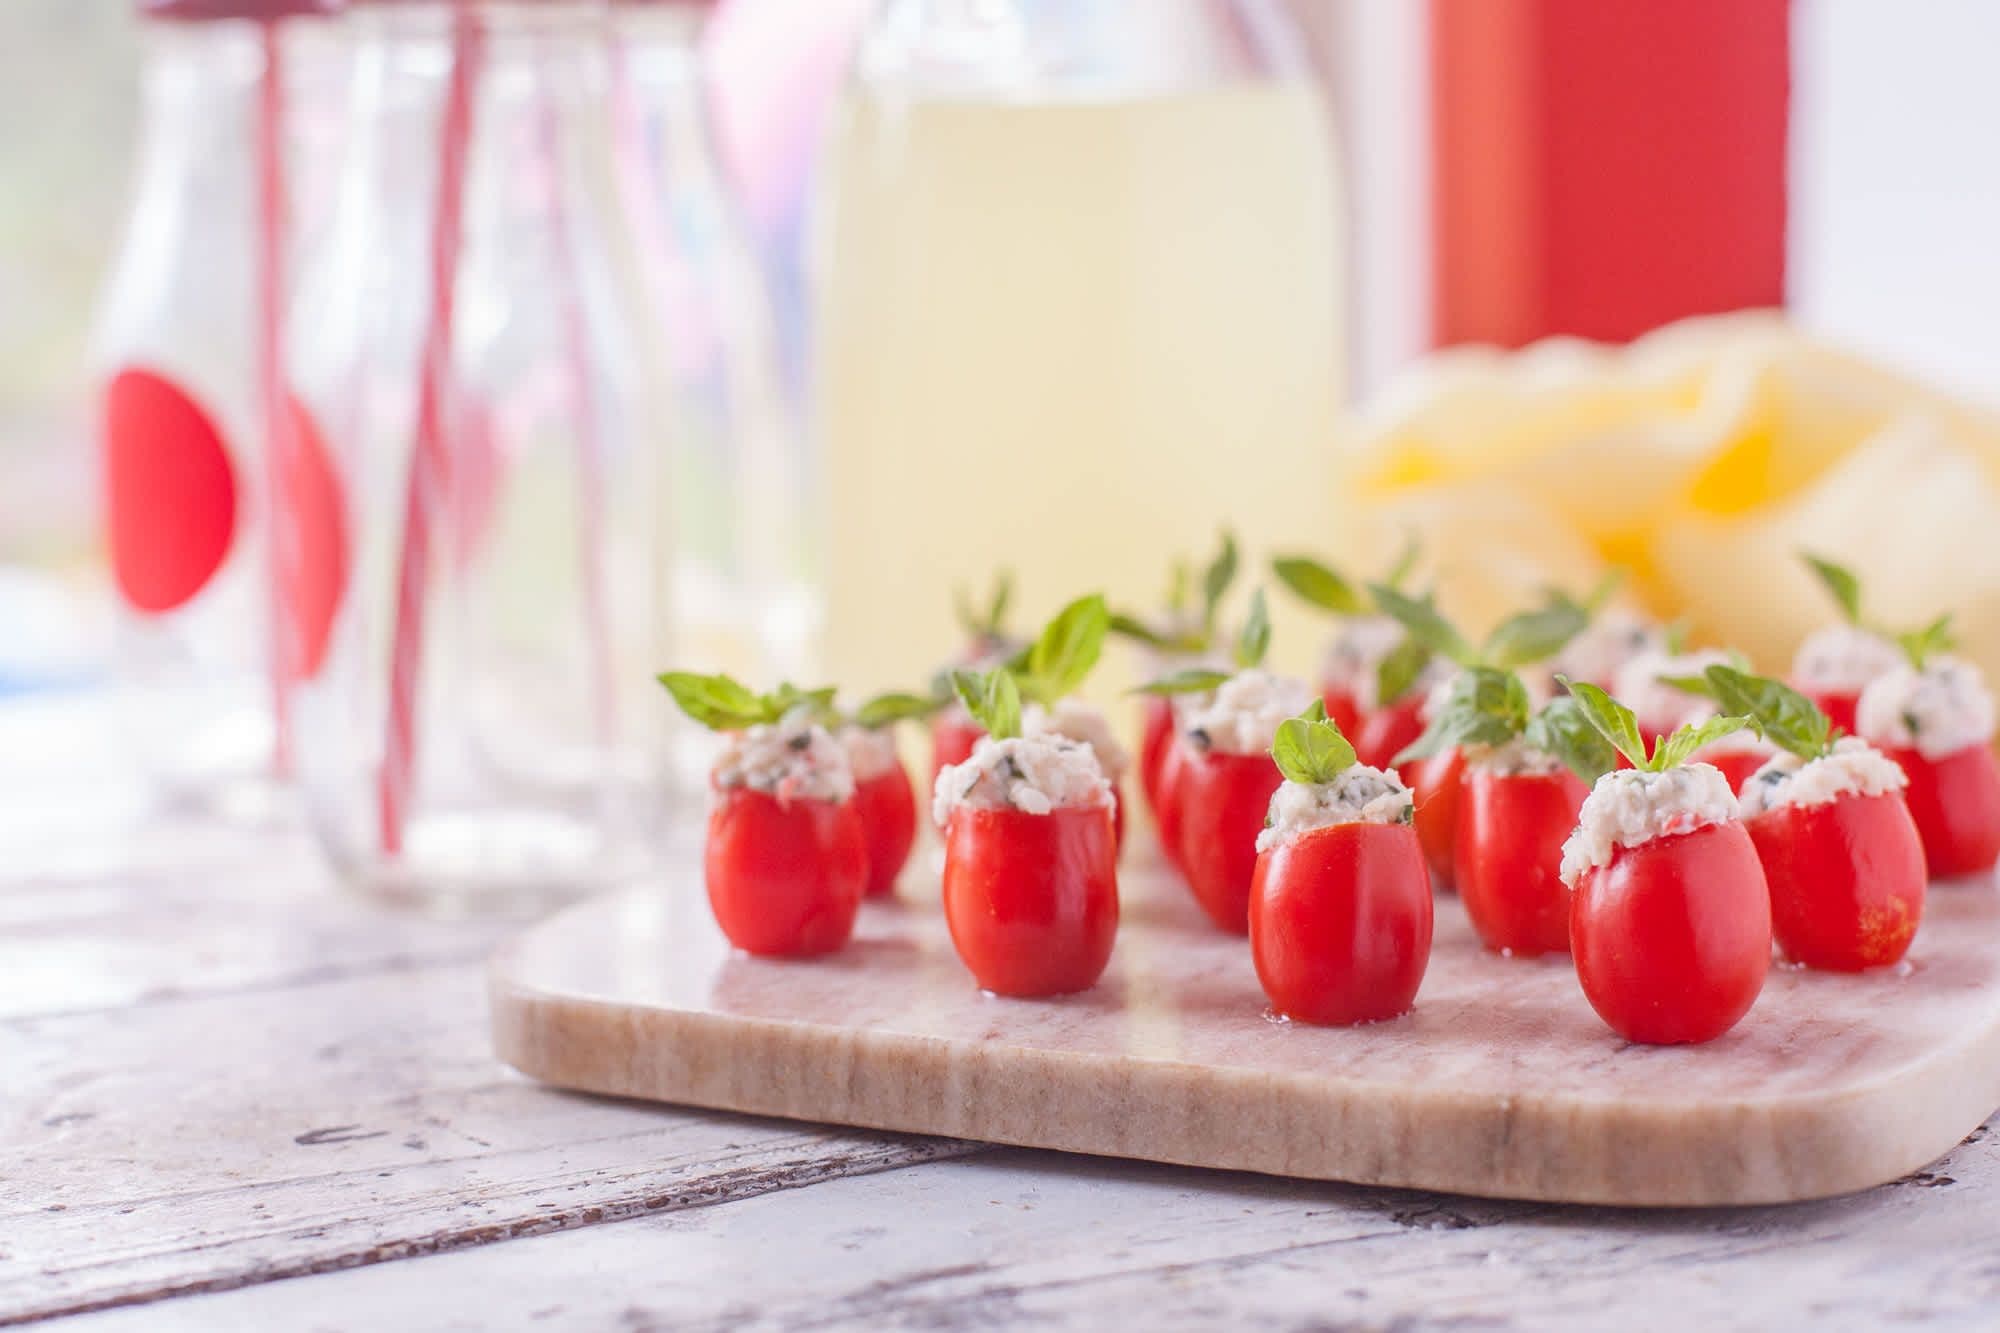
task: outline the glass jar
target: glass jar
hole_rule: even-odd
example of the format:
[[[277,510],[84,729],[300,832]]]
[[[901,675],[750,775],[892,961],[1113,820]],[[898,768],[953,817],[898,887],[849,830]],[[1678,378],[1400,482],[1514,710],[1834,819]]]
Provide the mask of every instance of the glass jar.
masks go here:
[[[105,537],[120,611],[115,657],[118,691],[133,754],[164,800],[259,819],[284,809],[282,781],[289,759],[289,686],[298,666],[285,627],[312,614],[293,582],[301,543],[314,538],[284,529],[280,481],[288,410],[280,377],[281,329],[302,196],[309,202],[338,155],[325,150],[322,115],[303,98],[325,95],[325,41],[300,46],[298,20],[332,14],[334,0],[141,0],[145,43],[137,174],[122,245],[108,275],[94,333],[92,359],[99,372]],[[321,151],[299,153],[302,125]]]
[[[687,660],[750,680],[806,679],[816,675],[820,626],[818,478],[785,388],[777,350],[770,291],[717,159],[699,43],[712,5],[688,0],[623,0],[612,7],[616,22],[612,69],[622,194],[635,234],[651,303],[663,331],[674,407],[672,596],[678,647]]]
[[[375,893],[446,910],[528,910],[632,876],[650,863],[666,814],[661,707],[651,675],[666,660],[665,409],[648,369],[663,358],[632,295],[642,289],[615,197],[607,103],[605,6],[585,0],[383,0],[354,7],[355,69],[345,171],[328,236],[300,290],[290,363],[310,434],[333,462],[351,537],[349,572],[323,655],[300,685],[301,775],[311,822],[341,872]]]
[[[834,678],[863,689],[909,681],[916,663],[941,659],[951,646],[950,593],[1012,566],[1028,622],[1089,586],[1131,604],[1151,604],[1173,552],[1206,545],[1219,523],[1232,523],[1272,544],[1318,545],[1334,483],[1333,424],[1342,384],[1340,233],[1330,125],[1283,7],[1263,0],[887,0],[864,37],[821,172],[816,414],[830,490],[828,665]]]

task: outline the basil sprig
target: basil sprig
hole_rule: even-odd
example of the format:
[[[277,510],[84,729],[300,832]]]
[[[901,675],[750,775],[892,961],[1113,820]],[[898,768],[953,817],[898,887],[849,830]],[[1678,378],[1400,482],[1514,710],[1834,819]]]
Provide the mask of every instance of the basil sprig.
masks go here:
[[[1721,714],[1685,725],[1657,739],[1649,753],[1633,712],[1596,685],[1558,675],[1557,679],[1577,702],[1585,720],[1639,771],[1660,772],[1683,764],[1699,750],[1724,737],[1755,725],[1749,716]]]
[[[805,691],[787,682],[767,694],[758,694],[725,674],[705,674],[669,671],[657,677],[685,714],[700,725],[719,731],[735,731],[758,725],[776,723],[796,708],[806,708],[822,721],[832,716],[833,687]]]
[[[985,672],[958,670],[951,672],[951,682],[956,695],[986,734],[997,741],[1021,736],[1022,720],[1021,692],[1015,674],[1004,666]]]
[[[1809,698],[1776,679],[1758,676],[1724,665],[1711,665],[1704,673],[1706,692],[1726,713],[1747,715],[1763,738],[1806,761],[1822,757],[1832,750],[1834,727],[1829,717]]]
[[[1005,619],[1012,600],[1014,582],[1011,570],[1001,569],[995,576],[992,588],[983,611],[973,604],[965,588],[959,586],[954,595],[954,608],[961,627],[977,642],[1005,640]]]
[[[1553,756],[1586,784],[1593,784],[1604,774],[1616,768],[1617,752],[1609,741],[1590,723],[1575,697],[1564,695],[1551,700],[1529,722],[1523,733],[1524,743],[1534,749]]]
[[[1272,758],[1285,778],[1304,785],[1329,783],[1357,762],[1357,754],[1353,746],[1326,715],[1323,701],[1315,699],[1303,714],[1279,723],[1271,750]]]

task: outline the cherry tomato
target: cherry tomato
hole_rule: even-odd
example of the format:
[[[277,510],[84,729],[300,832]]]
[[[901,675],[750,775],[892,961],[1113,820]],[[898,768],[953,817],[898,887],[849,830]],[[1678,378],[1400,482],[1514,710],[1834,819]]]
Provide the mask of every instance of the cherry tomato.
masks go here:
[[[1119,915],[1115,850],[1110,812],[1102,807],[1062,807],[1040,816],[1016,810],[962,807],[952,813],[946,825],[943,899],[948,927],[958,953],[983,989],[1007,996],[1030,997],[1064,994],[1091,987],[1103,972],[1112,951]]]
[[[937,715],[932,722],[933,761],[931,773],[933,788],[937,777],[945,768],[961,763],[970,758],[976,743],[986,735],[982,728],[959,715],[954,711]]]
[[[1258,856],[1254,843],[1264,826],[1272,796],[1284,779],[1267,753],[1241,754],[1197,750],[1182,744],[1182,772],[1178,784],[1179,842],[1184,872],[1199,904],[1219,927],[1241,934],[1247,930],[1248,901]]]
[[[853,802],[860,814],[867,845],[869,872],[865,891],[868,896],[889,895],[908,858],[916,833],[916,804],[912,783],[901,761],[871,778],[857,781]]]
[[[1411,786],[1414,803],[1414,827],[1431,873],[1440,887],[1448,889],[1454,885],[1455,870],[1453,850],[1462,799],[1461,787],[1465,765],[1461,753],[1455,747],[1418,762]]]
[[[1122,786],[1113,779],[1111,792],[1115,850],[1122,855],[1126,821]]]
[[[1149,810],[1157,811],[1159,807],[1159,769],[1174,738],[1173,714],[1170,699],[1154,696],[1144,700],[1142,737],[1138,766],[1142,794]]]
[[[1356,731],[1350,733],[1360,762],[1381,769],[1390,769],[1395,756],[1421,736],[1425,728],[1422,712],[1426,696],[1421,690],[1413,690],[1392,703],[1374,711],[1361,720]]]
[[[1908,949],[1919,923],[1926,891],[1925,859],[1919,833],[1900,792],[1869,796],[1845,795],[1820,805],[1775,807],[1744,822],[1762,862],[1771,898],[1773,933],[1780,949],[1790,959],[1821,970],[1855,971],[1896,963]]]
[[[1171,739],[1161,760],[1155,811],[1156,831],[1162,852],[1171,866],[1185,873],[1181,844],[1184,778],[1191,751],[1179,737]]]
[[[1329,683],[1322,686],[1322,700],[1329,720],[1333,721],[1344,735],[1351,737],[1358,733],[1362,718],[1362,710],[1352,691]]]
[[[1563,845],[1576,824],[1589,787],[1570,772],[1501,774],[1475,767],[1466,773],[1459,798],[1454,849],[1457,888],[1474,928],[1488,948],[1524,956],[1569,952],[1570,891],[1559,876]]]
[[[1974,745],[1938,759],[1928,759],[1914,749],[1885,749],[1885,753],[1902,767],[1910,782],[1904,794],[1923,844],[1929,875],[1934,879],[1986,873],[2000,860],[2000,762],[1986,745]]]
[[[708,821],[705,861],[706,886],[714,918],[735,947],[759,956],[811,956],[839,949],[849,938],[869,872],[869,856],[861,815],[854,801],[788,800],[743,786],[717,791]]]
[[[1860,691],[1854,690],[1807,689],[1803,687],[1796,687],[1825,713],[1839,733],[1854,734],[1856,723],[1856,710]]]
[[[1423,855],[1413,829],[1403,825],[1353,823],[1314,829],[1257,857],[1247,912],[1254,967],[1275,1012],[1314,1024],[1344,1025],[1392,1018],[1411,1009],[1429,960],[1433,930],[1433,902]]]
[[[1612,1029],[1630,1041],[1653,1044],[1695,1043],[1715,1039],[1732,1028],[1756,1001],[1768,969],[1771,949],[1770,897],[1754,845],[1740,823],[1730,821],[1616,850],[1610,864],[1585,871],[1572,898],[1570,941],[1580,983],[1591,1005]]]
[[[1760,746],[1753,749],[1732,748],[1717,751],[1711,747],[1709,751],[1695,756],[1699,761],[1710,764],[1723,773],[1732,791],[1740,793],[1745,783],[1774,753],[1767,747]]]

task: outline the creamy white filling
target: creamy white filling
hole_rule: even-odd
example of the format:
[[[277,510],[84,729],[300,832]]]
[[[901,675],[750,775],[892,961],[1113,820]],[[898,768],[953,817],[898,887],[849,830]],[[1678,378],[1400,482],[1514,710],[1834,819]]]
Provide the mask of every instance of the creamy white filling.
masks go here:
[[[1358,764],[1347,768],[1328,783],[1302,784],[1288,780],[1282,783],[1272,797],[1265,826],[1255,842],[1260,853],[1279,845],[1292,843],[1308,831],[1340,824],[1363,823],[1393,824],[1410,822],[1414,799],[1397,774]]]
[[[1632,848],[1662,837],[1685,833],[1738,818],[1739,804],[1724,775],[1710,764],[1692,763],[1661,772],[1618,770],[1599,778],[1580,810],[1578,826],[1564,844],[1561,866],[1562,881],[1573,887],[1587,871],[1609,865],[1618,848]]]
[[[713,768],[712,779],[717,788],[744,787],[770,793],[786,800],[807,799],[841,802],[854,792],[855,778],[846,748],[801,711],[775,724],[755,726],[732,735]]]
[[[1810,691],[1859,692],[1872,680],[1904,664],[1904,656],[1895,643],[1880,635],[1853,624],[1839,623],[1817,629],[1802,641],[1793,659],[1792,678],[1795,687]]]
[[[1641,653],[1624,664],[1616,674],[1612,694],[1634,712],[1642,729],[1649,732],[1668,732],[1686,723],[1715,715],[1717,710],[1712,701],[1668,685],[1663,677],[1700,676],[1708,665],[1735,665],[1729,653],[1710,649],[1674,655],[1658,651]]]
[[[1545,751],[1530,746],[1517,738],[1497,747],[1467,747],[1465,753],[1467,769],[1487,772],[1500,776],[1534,776],[1556,774],[1567,770],[1559,759]]]
[[[1856,731],[1865,739],[1884,748],[1916,749],[1925,759],[1941,759],[1969,747],[1990,743],[1995,733],[1995,701],[1978,668],[1968,661],[1945,654],[1932,657],[1921,672],[1904,663],[1867,684],[1857,704]]]
[[[1615,685],[1618,673],[1629,662],[1642,655],[1664,653],[1665,641],[1660,627],[1648,618],[1627,609],[1611,609],[1602,613],[1565,645],[1553,661],[1554,670],[1572,679],[1588,681],[1610,689]]]
[[[893,727],[871,729],[850,724],[841,728],[838,739],[846,751],[855,780],[859,782],[878,777],[898,766],[900,762]]]
[[[1262,753],[1270,748],[1280,723],[1303,712],[1316,695],[1305,681],[1252,668],[1238,673],[1220,686],[1203,704],[1185,704],[1179,718],[1182,734],[1199,749],[1242,754]]]
[[[1115,784],[1122,780],[1130,765],[1129,753],[1118,740],[1109,720],[1101,708],[1079,699],[1063,698],[1051,710],[1036,703],[1029,703],[1023,710],[1022,729],[1026,735],[1049,734],[1067,737],[1090,745],[1109,780]]]
[[[1379,665],[1402,641],[1405,631],[1399,622],[1382,614],[1347,617],[1338,623],[1324,653],[1321,671],[1322,684],[1349,693],[1363,711],[1373,710],[1379,703]]]
[[[1831,753],[1809,761],[1789,752],[1780,753],[1761,767],[1746,783],[1739,797],[1741,813],[1745,819],[1784,806],[1806,807],[1827,804],[1844,795],[1873,796],[1905,788],[1908,777],[1895,762],[1858,737],[1844,737],[1836,742]]]
[[[999,740],[982,738],[967,761],[941,770],[934,789],[932,811],[935,822],[943,828],[953,810],[963,806],[994,809],[1010,808],[1038,816],[1058,808],[1108,806],[1112,798],[1112,789],[1090,745],[1063,736],[1044,734]]]

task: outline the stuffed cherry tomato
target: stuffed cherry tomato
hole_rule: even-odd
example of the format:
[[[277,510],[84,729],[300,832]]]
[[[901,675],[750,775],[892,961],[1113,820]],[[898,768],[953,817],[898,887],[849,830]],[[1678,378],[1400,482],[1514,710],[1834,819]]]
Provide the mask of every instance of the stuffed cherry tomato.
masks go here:
[[[1362,719],[1362,708],[1353,691],[1341,685],[1326,682],[1321,689],[1321,698],[1328,717],[1345,735],[1353,736],[1358,733]]]
[[[1596,616],[1560,649],[1551,665],[1553,673],[1613,691],[1619,671],[1630,661],[1643,655],[1665,653],[1665,635],[1658,624],[1632,611],[1614,608]]]
[[[1795,655],[1792,670],[1792,685],[1818,706],[1841,733],[1853,733],[1857,727],[1857,706],[1861,691],[1876,678],[1900,667],[1905,659],[1897,645],[1883,636],[1854,625],[1844,623],[1821,628],[1806,636]]]
[[[1108,719],[1101,709],[1080,699],[1065,696],[1052,705],[1030,704],[1023,713],[1023,731],[1029,735],[1045,734],[1063,736],[1089,745],[1110,784],[1113,821],[1117,845],[1122,850],[1125,825],[1125,814],[1122,796],[1124,776],[1131,764],[1130,755],[1116,737]]]
[[[1590,788],[1567,768],[1516,743],[1485,754],[1467,764],[1457,803],[1457,825],[1453,848],[1455,885],[1475,930],[1489,949],[1523,956],[1569,952],[1570,889],[1561,876],[1562,852]]]
[[[1397,755],[1414,743],[1424,732],[1427,695],[1423,689],[1412,689],[1397,699],[1370,712],[1362,719],[1354,736],[1354,745],[1361,763],[1372,767],[1389,768]]]
[[[1719,711],[1713,701],[1702,695],[1685,690],[1670,682],[1685,678],[1699,679],[1709,665],[1730,665],[1734,659],[1720,650],[1711,649],[1673,654],[1663,650],[1639,653],[1619,667],[1611,693],[1634,714],[1640,735],[1649,745],[1681,726],[1714,715]]]
[[[943,900],[948,928],[959,955],[983,990],[1015,997],[1051,996],[1087,989],[1101,976],[1112,951],[1119,916],[1115,844],[1109,785],[1089,746],[1063,737],[1043,735],[984,742],[969,761],[944,772],[938,783],[933,813],[944,834]]]
[[[960,704],[953,704],[937,715],[931,722],[932,756],[932,782],[945,770],[970,758],[979,740],[986,735]]]
[[[1299,773],[1321,781],[1284,781],[1271,803],[1271,826],[1261,833],[1247,913],[1253,963],[1274,1012],[1299,1021],[1333,1026],[1390,1019],[1411,1009],[1427,967],[1433,933],[1433,906],[1427,869],[1410,821],[1412,796],[1394,774],[1355,764],[1335,774]]]
[[[1791,960],[1819,969],[1853,971],[1896,963],[1905,954],[1919,925],[1926,892],[1926,869],[1921,837],[1900,792],[1907,779],[1896,763],[1858,738],[1837,741],[1825,755],[1807,760],[1789,753],[1771,761],[1744,787],[1741,800],[1744,822],[1763,865],[1771,899],[1773,933],[1779,948]]]
[[[1414,828],[1431,874],[1440,887],[1450,889],[1455,883],[1454,847],[1460,815],[1465,760],[1461,751],[1455,747],[1418,761],[1414,769]]]
[[[824,730],[795,717],[777,724],[754,726],[736,736],[715,767],[704,863],[708,895],[716,921],[732,945],[762,956],[811,956],[838,949],[849,939],[870,869],[867,838],[846,753]]]
[[[1257,859],[1257,840],[1282,776],[1268,756],[1278,725],[1304,710],[1314,695],[1302,681],[1251,668],[1230,678],[1199,706],[1186,710],[1172,796],[1176,809],[1176,837],[1182,868],[1199,905],[1218,926],[1240,934],[1247,929],[1248,902]]]
[[[879,897],[891,893],[912,849],[917,817],[914,789],[897,751],[893,734],[888,728],[871,728],[849,725],[839,734],[855,776],[854,803],[860,816],[868,849],[869,871],[865,894]]]
[[[1866,687],[1857,706],[1857,732],[1902,767],[1909,779],[1905,798],[1921,838],[1932,879],[1988,873],[2000,859],[2000,764],[1991,749],[1995,728],[1995,702],[1977,668],[1964,660],[1941,654],[1931,656],[1921,669],[1905,665],[1882,675]]]
[[[1660,771],[1625,769],[1601,777],[1582,806],[1578,827],[1563,850],[1562,877],[1572,888],[1570,942],[1579,981],[1590,1004],[1612,1029],[1633,1043],[1668,1044],[1704,1042],[1723,1035],[1741,1019],[1761,992],[1771,951],[1771,902],[1757,851],[1737,817],[1737,800],[1722,773],[1708,765],[1694,764]]]

